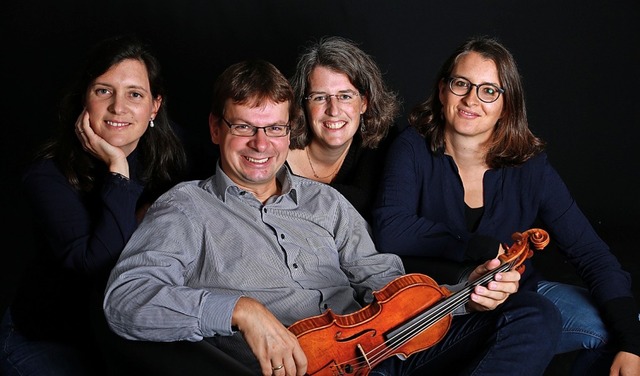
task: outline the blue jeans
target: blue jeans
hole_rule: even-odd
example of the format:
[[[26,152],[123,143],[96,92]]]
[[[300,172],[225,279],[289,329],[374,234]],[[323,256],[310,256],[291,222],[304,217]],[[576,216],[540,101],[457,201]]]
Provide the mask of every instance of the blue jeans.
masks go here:
[[[87,352],[96,350],[90,348],[82,349],[82,344],[68,344],[59,342],[42,340],[30,340],[20,333],[14,325],[8,309],[0,324],[0,374],[7,376],[33,376],[37,375],[62,376],[95,375],[96,371],[91,369],[91,361],[87,359]]]
[[[579,351],[571,370],[571,375],[607,374],[615,353],[614,349],[607,345],[610,335],[588,290],[582,287],[555,282],[541,281],[537,287],[538,293],[546,297],[556,305],[562,316],[562,333],[557,351],[557,354],[574,351]]]
[[[609,334],[587,289],[577,286],[554,282],[543,281],[538,283],[537,292],[552,301],[558,308],[562,316],[562,334],[557,353],[563,353],[577,350],[588,349],[597,349],[606,344],[609,338]]]
[[[455,316],[449,330],[443,339],[430,348],[414,354],[403,360],[394,356],[382,362],[369,373],[373,376],[395,376],[415,374],[444,375],[501,375],[538,376],[543,374],[545,369],[555,354],[561,331],[561,319],[559,311],[549,300],[534,292],[522,291],[511,296],[505,302],[492,311]]]

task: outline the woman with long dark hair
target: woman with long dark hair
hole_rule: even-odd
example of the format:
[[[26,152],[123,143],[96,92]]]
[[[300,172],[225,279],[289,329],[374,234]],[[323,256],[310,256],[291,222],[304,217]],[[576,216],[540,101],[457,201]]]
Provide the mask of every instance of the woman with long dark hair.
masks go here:
[[[149,205],[162,193],[185,176],[186,156],[181,142],[170,125],[165,107],[166,97],[161,76],[160,64],[148,45],[133,36],[122,36],[104,40],[93,48],[76,83],[63,99],[60,115],[60,128],[56,135],[42,147],[23,177],[24,190],[31,204],[35,220],[35,256],[11,305],[4,316],[0,333],[0,367],[4,375],[95,375],[105,371],[92,328],[102,324],[101,298],[108,274]]]
[[[640,325],[637,308],[631,289],[630,277],[597,234],[575,202],[566,186],[544,153],[544,143],[529,130],[521,80],[514,58],[508,50],[494,38],[481,37],[468,40],[457,49],[443,65],[429,98],[414,109],[409,118],[411,126],[399,135],[389,152],[373,220],[374,237],[380,251],[396,253],[403,256],[423,256],[458,263],[475,263],[496,257],[502,244],[509,244],[513,233],[535,227],[540,222],[581,276],[588,289],[544,280],[528,264],[520,288],[533,290],[553,301],[563,316],[563,330],[557,353],[586,349],[577,359],[575,375],[584,375],[594,372],[608,373],[610,367],[615,375],[637,375],[640,370]]]

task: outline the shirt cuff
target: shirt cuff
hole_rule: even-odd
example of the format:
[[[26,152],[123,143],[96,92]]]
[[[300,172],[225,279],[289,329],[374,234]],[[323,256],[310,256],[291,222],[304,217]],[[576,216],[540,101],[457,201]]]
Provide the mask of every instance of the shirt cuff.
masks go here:
[[[219,295],[209,294],[205,299],[201,316],[200,326],[204,337],[212,337],[216,335],[225,336],[230,336],[235,333],[231,324],[233,311],[237,302],[241,296],[235,295]]]

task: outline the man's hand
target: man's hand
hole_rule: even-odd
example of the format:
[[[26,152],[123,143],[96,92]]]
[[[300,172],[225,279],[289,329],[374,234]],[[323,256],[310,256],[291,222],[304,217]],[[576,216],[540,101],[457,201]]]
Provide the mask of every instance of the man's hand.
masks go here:
[[[232,324],[237,327],[242,334],[260,363],[263,375],[286,376],[303,376],[307,369],[307,359],[295,335],[288,330],[265,306],[253,299],[246,297],[241,297],[237,303],[233,313]]]
[[[467,309],[471,311],[483,311],[492,310],[505,301],[510,294],[517,292],[521,275],[516,271],[512,271],[497,273],[492,281],[485,286],[476,286],[470,297],[471,300],[467,303]],[[475,268],[469,277],[469,281],[472,282],[488,272],[500,266],[501,261],[497,259],[492,259]]]

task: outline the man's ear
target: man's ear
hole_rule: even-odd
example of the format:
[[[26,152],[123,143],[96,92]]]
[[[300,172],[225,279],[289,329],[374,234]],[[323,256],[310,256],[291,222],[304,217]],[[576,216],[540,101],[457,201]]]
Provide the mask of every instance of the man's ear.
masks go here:
[[[209,128],[212,142],[217,145],[219,145],[221,141],[221,132],[219,124],[220,122],[220,118],[210,113],[209,116]]]

